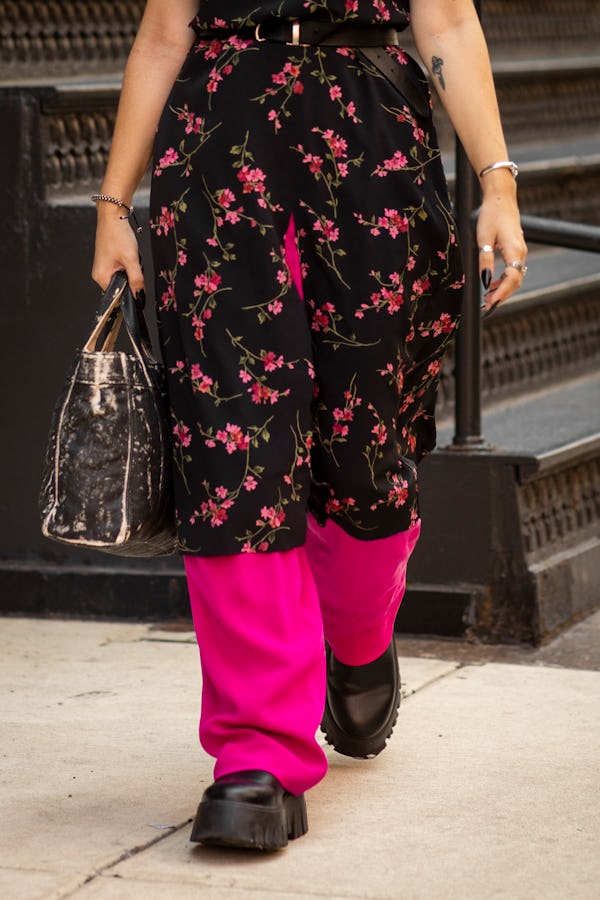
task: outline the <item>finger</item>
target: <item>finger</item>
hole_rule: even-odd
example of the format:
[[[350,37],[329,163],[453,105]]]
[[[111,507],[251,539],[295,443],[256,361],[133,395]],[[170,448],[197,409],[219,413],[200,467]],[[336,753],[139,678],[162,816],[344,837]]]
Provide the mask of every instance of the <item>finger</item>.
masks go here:
[[[117,271],[119,267],[118,267],[111,271],[104,269],[100,269],[95,266],[93,267],[91,275],[92,279],[99,287],[102,292],[106,291],[111,278],[115,271]]]
[[[92,278],[94,282],[98,284],[102,291],[106,290],[114,273],[120,270],[125,270],[131,290],[135,294],[144,289],[144,278],[138,255],[124,255],[120,258],[114,259],[111,264],[94,264],[92,271]]]
[[[500,277],[490,284],[490,288],[485,297],[485,314],[489,315],[493,310],[507,299],[521,286],[523,279],[522,273],[515,269],[510,267],[505,269]]]
[[[144,291],[145,287],[143,273],[138,261],[136,259],[135,263],[130,263],[125,265],[125,269],[130,287],[133,294],[137,295],[140,291]]]
[[[481,280],[484,289],[488,289],[493,278],[494,266],[494,248],[491,241],[484,240],[479,243],[478,249],[479,251],[479,268]]]

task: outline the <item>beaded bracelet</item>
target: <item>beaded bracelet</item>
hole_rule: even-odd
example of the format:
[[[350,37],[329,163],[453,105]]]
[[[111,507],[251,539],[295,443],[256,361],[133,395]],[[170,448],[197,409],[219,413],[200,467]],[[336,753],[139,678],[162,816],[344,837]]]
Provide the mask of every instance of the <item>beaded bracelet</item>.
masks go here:
[[[479,173],[480,178],[492,171],[503,168],[509,169],[515,181],[518,175],[518,166],[512,161],[509,160],[505,161],[499,161],[485,167]]]
[[[133,206],[129,206],[119,199],[111,196],[99,193],[91,195],[92,202],[97,202],[99,201],[111,203],[119,207],[124,207],[127,211],[127,215],[118,217],[123,220],[133,218],[135,225],[135,230],[138,234],[142,231],[142,227],[138,222]]]

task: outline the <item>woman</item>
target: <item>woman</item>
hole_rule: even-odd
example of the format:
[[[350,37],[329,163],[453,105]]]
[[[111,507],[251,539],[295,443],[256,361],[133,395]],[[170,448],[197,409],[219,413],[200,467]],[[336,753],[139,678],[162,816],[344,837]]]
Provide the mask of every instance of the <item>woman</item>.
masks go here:
[[[426,90],[416,64],[399,48],[397,34],[411,22],[416,45],[482,184],[483,200],[477,230],[487,310],[504,301],[521,283],[526,253],[516,202],[515,173],[507,158],[484,39],[471,0],[177,0],[149,0],[126,70],[110,159],[100,195],[94,279],[104,288],[116,269],[125,268],[134,292],[144,289],[136,242],[123,213],[153,154],[151,217],[156,295],[172,413],[179,530],[203,672],[201,743],[216,758],[215,783],[204,792],[191,837],[196,842],[275,849],[307,831],[304,793],[325,775],[326,759],[314,736],[319,723],[336,751],[362,759],[380,753],[393,729],[399,702],[399,677],[392,630],[405,585],[406,564],[419,535],[416,464],[435,444],[434,403],[441,357],[458,323],[463,272]],[[506,267],[493,282],[494,250],[500,251]]]

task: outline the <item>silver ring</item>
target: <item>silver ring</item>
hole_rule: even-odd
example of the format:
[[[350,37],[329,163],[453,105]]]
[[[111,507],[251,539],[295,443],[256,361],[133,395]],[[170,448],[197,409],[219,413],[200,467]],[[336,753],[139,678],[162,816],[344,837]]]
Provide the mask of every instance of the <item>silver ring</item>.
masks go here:
[[[514,268],[522,274],[523,278],[527,272],[527,266],[523,263],[517,260],[507,264],[505,268]]]
[[[486,244],[484,244],[478,248],[480,252],[487,252],[485,253],[493,252],[494,249],[492,245]]]

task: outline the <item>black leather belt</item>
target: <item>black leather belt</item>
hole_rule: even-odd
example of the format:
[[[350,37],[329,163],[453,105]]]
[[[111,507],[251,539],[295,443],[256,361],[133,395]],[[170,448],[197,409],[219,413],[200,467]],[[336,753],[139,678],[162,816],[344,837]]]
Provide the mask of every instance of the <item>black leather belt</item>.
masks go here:
[[[296,46],[322,45],[359,47],[366,46],[399,46],[398,32],[393,27],[361,25],[354,23],[339,24],[312,18],[302,20],[285,21],[281,19],[256,26],[254,36],[259,41],[269,41]]]
[[[341,24],[312,17],[301,20],[287,20],[279,18],[250,27],[197,30],[198,35],[203,39],[222,38],[235,34],[246,39],[253,38],[260,42],[284,43],[290,46],[308,46],[320,44],[332,46],[349,46],[353,47],[372,46],[399,46],[398,32],[393,27],[363,25],[352,23]]]
[[[410,65],[398,64],[384,48],[388,46],[399,46],[398,31],[392,27],[352,23],[334,23],[309,17],[303,20],[289,20],[277,19],[251,27],[236,29],[219,28],[206,30],[196,30],[199,38],[204,40],[225,39],[233,34],[246,38],[253,38],[259,42],[274,42],[294,47],[320,45],[352,47],[392,84],[419,116],[427,117],[431,115],[425,77],[418,73],[418,65],[412,61]]]

